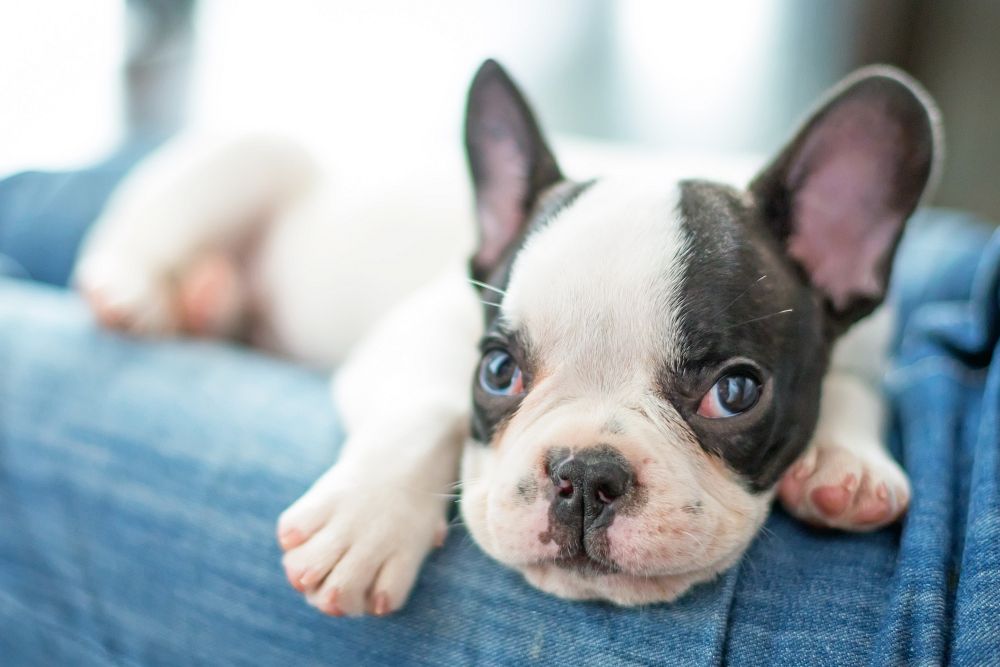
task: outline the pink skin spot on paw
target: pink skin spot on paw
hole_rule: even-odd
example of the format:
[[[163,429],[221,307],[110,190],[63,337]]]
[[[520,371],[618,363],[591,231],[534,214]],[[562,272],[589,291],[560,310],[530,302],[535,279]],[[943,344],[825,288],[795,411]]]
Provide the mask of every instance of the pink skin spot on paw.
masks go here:
[[[278,542],[283,551],[287,551],[300,545],[306,541],[306,536],[294,528],[287,528],[283,529],[279,529],[278,537]]]
[[[302,583],[302,574],[299,570],[287,567],[285,567],[285,572],[286,578],[291,586],[300,593],[305,592],[306,588]]]
[[[387,593],[383,592],[380,592],[375,594],[373,601],[373,614],[380,617],[388,615],[392,611],[390,601]]]
[[[301,591],[313,589],[322,582],[323,577],[325,573],[322,569],[319,570],[311,568],[307,568],[300,575],[298,579],[298,583],[301,588],[297,587],[296,588]]]
[[[178,286],[177,307],[183,330],[193,335],[207,335],[211,333],[223,310],[232,305],[238,286],[238,275],[236,267],[232,260],[222,253],[210,253],[199,259],[183,276]]]
[[[889,493],[886,484],[882,483],[876,488],[874,496],[861,499],[858,506],[855,517],[858,522],[864,524],[875,524],[883,522],[890,518],[892,510],[892,504],[889,499]]]
[[[339,589],[334,588],[329,592],[327,602],[322,606],[321,610],[326,614],[336,617],[341,617],[345,615],[338,603]]]
[[[823,486],[815,489],[809,497],[816,508],[829,517],[835,517],[841,515],[847,508],[851,499],[851,491],[844,486]]]

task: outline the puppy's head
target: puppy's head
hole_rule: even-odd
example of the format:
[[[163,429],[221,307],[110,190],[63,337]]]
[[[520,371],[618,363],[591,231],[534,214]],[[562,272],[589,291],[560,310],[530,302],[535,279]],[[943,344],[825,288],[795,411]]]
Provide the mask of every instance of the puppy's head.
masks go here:
[[[889,68],[863,71],[837,87],[778,156],[745,190],[700,180],[669,182],[657,178],[577,182],[564,179],[522,96],[496,62],[486,62],[476,76],[469,95],[466,141],[477,201],[480,241],[470,269],[485,304],[486,332],[474,385],[473,435],[464,455],[462,512],[472,535],[487,553],[522,572],[539,588],[569,598],[604,598],[623,605],[667,600],[735,563],[764,521],[778,478],[806,446],[817,420],[821,382],[835,337],[882,301],[895,246],[931,175],[935,143],[935,114],[911,80]]]

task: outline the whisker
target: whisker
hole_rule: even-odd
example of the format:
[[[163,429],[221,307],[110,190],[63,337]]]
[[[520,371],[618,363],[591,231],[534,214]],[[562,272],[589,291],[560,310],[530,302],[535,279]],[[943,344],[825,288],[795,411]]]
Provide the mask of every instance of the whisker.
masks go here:
[[[759,531],[762,538],[768,540],[777,540],[779,535],[765,525],[762,525]]]
[[[495,292],[503,296],[506,296],[506,292],[503,290],[483,282],[471,279],[467,279],[472,285]]]
[[[750,319],[730,326],[722,329],[723,331],[740,326],[786,314],[794,312],[794,309],[790,308],[787,309],[759,317]]]
[[[763,280],[767,277],[767,274],[763,274],[753,283],[745,289],[739,294],[720,311],[720,314],[725,312],[735,303]]]

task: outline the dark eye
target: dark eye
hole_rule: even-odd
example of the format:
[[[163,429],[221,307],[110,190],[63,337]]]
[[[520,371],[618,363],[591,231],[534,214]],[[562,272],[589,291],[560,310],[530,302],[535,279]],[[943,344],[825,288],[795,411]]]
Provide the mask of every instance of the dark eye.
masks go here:
[[[496,349],[487,352],[483,357],[480,368],[479,381],[483,389],[490,394],[502,396],[513,396],[523,393],[524,389],[522,371],[507,350]]]
[[[762,388],[760,383],[754,376],[741,372],[732,372],[721,377],[702,399],[698,409],[698,414],[703,417],[714,419],[731,417],[747,411],[755,405],[760,397]]]

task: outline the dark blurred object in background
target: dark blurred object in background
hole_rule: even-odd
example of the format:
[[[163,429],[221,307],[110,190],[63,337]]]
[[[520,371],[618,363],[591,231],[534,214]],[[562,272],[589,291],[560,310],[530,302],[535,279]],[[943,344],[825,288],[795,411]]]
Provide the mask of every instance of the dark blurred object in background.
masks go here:
[[[129,134],[164,135],[177,131],[182,126],[186,109],[193,56],[194,34],[193,28],[195,0],[126,0],[126,45],[124,58],[125,120]]]

